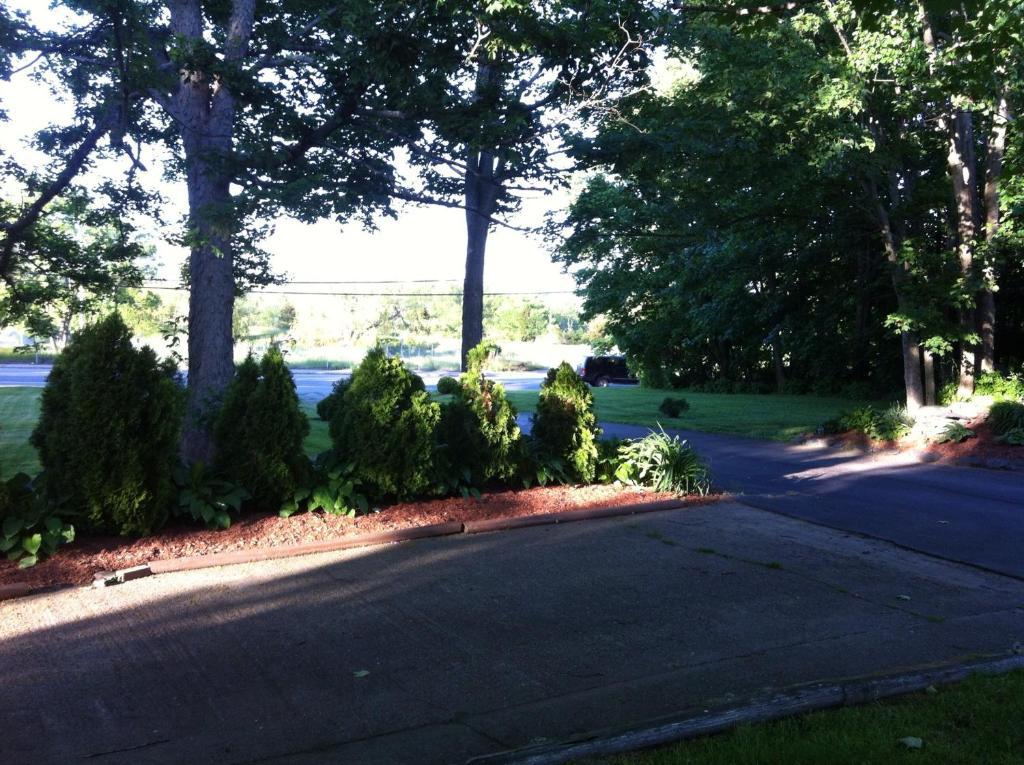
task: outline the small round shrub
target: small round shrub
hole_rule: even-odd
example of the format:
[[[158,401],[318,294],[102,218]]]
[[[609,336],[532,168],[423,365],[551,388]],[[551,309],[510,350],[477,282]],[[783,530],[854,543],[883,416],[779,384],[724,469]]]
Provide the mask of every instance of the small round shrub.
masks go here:
[[[532,435],[541,459],[561,462],[571,477],[581,482],[588,483],[594,480],[598,453],[596,443],[600,433],[593,410],[593,396],[588,386],[567,363],[563,362],[557,369],[550,369],[541,387],[533,422]]]
[[[1024,403],[1007,400],[995,402],[989,409],[988,422],[994,432],[998,436],[1002,436],[1015,429],[1024,429]]]
[[[309,422],[301,410],[293,378],[278,347],[270,347],[258,364],[250,354],[238,367],[235,375],[226,392],[214,425],[215,454],[214,473],[245,488],[251,496],[250,504],[254,509],[276,511],[308,477],[309,462],[304,453],[303,441],[309,431]]]
[[[688,401],[684,398],[665,397],[659,406],[659,411],[669,417],[674,418],[678,418],[684,411],[688,411],[690,408]]]
[[[355,476],[363,482],[372,496],[392,496],[403,499],[426,493],[437,486],[434,459],[435,434],[441,415],[441,408],[426,392],[422,379],[406,368],[400,359],[389,358],[380,347],[370,351],[353,373],[352,378],[330,420],[329,431],[339,458],[353,466]]]
[[[171,362],[160,362],[150,347],[133,348],[131,333],[118,314],[113,314],[80,332],[56,359],[41,398],[41,416],[31,437],[47,477],[45,489],[48,498],[81,517],[75,524],[89,531],[145,536],[163,525],[172,507],[176,492],[172,477],[183,413],[183,391],[175,381],[176,370]]]
[[[449,376],[442,376],[437,383],[437,392],[442,395],[455,395],[459,393],[460,389],[460,385],[458,380]]]

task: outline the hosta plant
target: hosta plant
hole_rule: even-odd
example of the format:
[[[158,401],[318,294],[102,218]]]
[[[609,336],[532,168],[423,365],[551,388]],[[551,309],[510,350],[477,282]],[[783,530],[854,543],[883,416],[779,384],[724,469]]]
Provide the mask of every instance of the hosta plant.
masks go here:
[[[319,510],[336,515],[346,515],[352,517],[360,513],[367,513],[370,506],[366,497],[360,490],[360,482],[353,464],[339,461],[335,453],[330,450],[319,455],[313,463],[313,481],[308,485],[299,487],[279,511],[279,516],[287,518],[303,510],[315,511]]]
[[[54,554],[59,545],[71,542],[75,537],[74,527],[61,516],[57,508],[45,502],[36,490],[32,479],[24,473],[19,473],[0,484],[0,551],[10,560],[17,560],[21,568],[33,566],[45,556]]]
[[[936,443],[960,443],[976,436],[975,432],[958,422],[952,422],[947,425],[939,436],[935,440]]]
[[[250,498],[249,493],[242,487],[225,480],[214,477],[206,469],[202,463],[197,462],[190,467],[179,466],[175,471],[174,477],[179,489],[177,515],[190,517],[194,520],[203,522],[208,528],[228,529],[231,524],[231,511],[239,515],[243,503]]]

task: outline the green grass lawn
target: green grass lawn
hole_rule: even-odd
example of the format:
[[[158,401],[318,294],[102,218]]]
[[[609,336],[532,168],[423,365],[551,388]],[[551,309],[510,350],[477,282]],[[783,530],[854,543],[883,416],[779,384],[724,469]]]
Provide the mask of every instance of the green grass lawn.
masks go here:
[[[662,390],[637,387],[611,387],[594,389],[595,409],[599,421],[633,424],[656,428],[659,423],[666,428],[677,428],[783,441],[789,440],[802,433],[813,432],[818,425],[842,413],[870,403],[845,399],[790,395],[759,395],[694,393],[686,390]],[[686,398],[691,408],[675,420],[659,412],[658,407],[666,396]],[[534,412],[538,393],[529,391],[508,391],[508,397],[521,412]]]
[[[935,695],[922,693],[864,706],[825,711],[765,724],[741,727],[724,734],[698,739],[658,750],[600,761],[609,765],[762,765],[772,763],[791,765],[849,765],[867,763],[943,765],[947,763],[1005,765],[1024,762],[1024,670],[997,677],[975,677],[957,685],[940,687]],[[921,749],[909,749],[899,741],[907,737],[921,738]]]
[[[39,399],[42,389],[34,387],[0,387],[0,478],[7,478],[20,471],[35,475],[40,469],[35,449],[27,442],[39,414]],[[303,406],[310,423],[310,432],[305,441],[305,450],[311,457],[331,447],[326,423],[318,419],[313,406]]]
[[[711,394],[659,390],[636,387],[594,389],[597,416],[600,421],[634,424],[655,428],[659,422],[666,428],[680,428],[784,441],[813,430],[824,421],[867,403],[849,400],[808,396]],[[37,472],[39,468],[34,450],[27,442],[38,415],[38,400],[42,389],[27,387],[0,387],[0,475],[9,476],[18,471]],[[304,405],[303,409],[309,418],[311,430],[305,442],[306,452],[312,456],[330,447],[326,423],[317,418],[314,405]],[[659,412],[658,407],[664,396],[687,398],[691,408],[678,419],[669,418]],[[521,412],[532,412],[535,408],[538,393],[529,391],[508,391],[508,397]]]
[[[9,477],[18,472],[35,473],[39,472],[39,465],[35,449],[27,442],[38,418],[41,388],[19,387],[0,387],[0,477]]]

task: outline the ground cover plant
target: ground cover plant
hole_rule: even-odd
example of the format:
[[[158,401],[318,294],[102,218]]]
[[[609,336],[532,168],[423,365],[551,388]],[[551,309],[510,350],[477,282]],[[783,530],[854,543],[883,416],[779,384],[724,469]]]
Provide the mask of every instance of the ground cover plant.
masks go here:
[[[765,763],[859,765],[863,763],[877,763],[945,765],[949,763],[984,763],[991,765],[1019,763],[1024,740],[1024,671],[993,677],[974,677],[954,686],[940,686],[932,693],[920,693],[867,705],[819,712],[758,725],[743,726],[732,731],[660,749],[601,761],[606,765],[756,765]]]
[[[989,411],[988,422],[997,436],[1004,436],[1012,431],[1024,428],[1024,402],[1010,401],[998,401],[992,405]]]

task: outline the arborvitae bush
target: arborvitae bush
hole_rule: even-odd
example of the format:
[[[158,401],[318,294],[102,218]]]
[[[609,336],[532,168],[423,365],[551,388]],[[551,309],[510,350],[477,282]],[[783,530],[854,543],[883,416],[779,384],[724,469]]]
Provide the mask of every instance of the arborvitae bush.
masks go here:
[[[48,497],[81,517],[75,523],[86,530],[145,536],[164,524],[176,496],[171,473],[176,462],[183,407],[183,392],[174,379],[176,371],[170,362],[160,362],[149,347],[133,348],[130,332],[120,317],[114,314],[79,333],[56,359],[41,398],[41,416],[31,438],[47,476],[45,484]]]
[[[318,402],[316,406],[317,415],[322,421],[330,422],[338,407],[340,407],[345,391],[351,382],[350,378],[344,378],[336,381],[333,386],[330,394]]]
[[[343,393],[340,405],[335,408],[329,426],[331,438],[339,458],[353,465],[357,476],[376,497],[391,496],[402,499],[426,493],[437,487],[434,459],[435,433],[440,417],[440,405],[430,399],[421,378],[406,368],[400,359],[389,358],[380,347],[370,351],[353,373],[350,384]]]
[[[293,379],[278,348],[272,346],[258,363],[250,356],[237,368],[235,376],[227,390],[215,423],[214,432],[216,450],[215,468],[217,474],[245,488],[251,495],[250,506],[262,510],[278,510],[282,505],[308,477],[309,462],[303,451],[303,441],[309,431],[309,423],[301,410]]]
[[[588,483],[594,480],[598,452],[596,443],[600,433],[593,410],[593,396],[589,387],[567,363],[563,362],[557,369],[550,369],[542,386],[533,420],[532,435],[536,442],[539,455],[544,459],[560,461],[571,476],[578,481]]]
[[[461,481],[477,486],[493,480],[506,480],[516,476],[521,445],[521,432],[516,419],[517,412],[505,395],[503,386],[485,377],[483,371],[484,362],[489,355],[487,346],[481,345],[469,353],[469,368],[454,385],[452,401],[443,405],[438,434],[437,464],[441,483],[450,485]],[[441,393],[441,381],[437,388]]]

